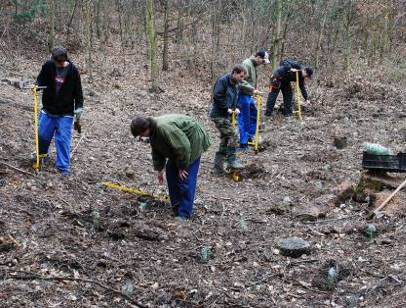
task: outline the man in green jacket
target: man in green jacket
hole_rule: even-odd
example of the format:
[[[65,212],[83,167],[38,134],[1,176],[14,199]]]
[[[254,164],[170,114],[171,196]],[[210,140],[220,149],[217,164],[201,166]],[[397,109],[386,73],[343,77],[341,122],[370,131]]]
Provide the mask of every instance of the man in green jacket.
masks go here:
[[[257,110],[253,95],[261,93],[257,89],[257,68],[261,65],[270,63],[269,58],[269,54],[265,51],[260,51],[243,61],[242,65],[244,66],[247,71],[247,75],[240,85],[239,98],[238,104],[241,109],[241,113],[238,119],[240,135],[240,148],[243,150],[248,150],[248,143],[254,136],[256,132]]]
[[[208,149],[211,143],[208,135],[200,124],[190,117],[178,114],[169,114],[153,118],[137,117],[131,121],[131,131],[134,136],[149,137],[152,150],[152,156],[154,169],[158,172],[158,177],[160,184],[163,184],[163,171],[166,166],[166,176],[171,203],[175,210],[178,221],[191,218],[192,213],[197,181],[197,177],[202,153]]]

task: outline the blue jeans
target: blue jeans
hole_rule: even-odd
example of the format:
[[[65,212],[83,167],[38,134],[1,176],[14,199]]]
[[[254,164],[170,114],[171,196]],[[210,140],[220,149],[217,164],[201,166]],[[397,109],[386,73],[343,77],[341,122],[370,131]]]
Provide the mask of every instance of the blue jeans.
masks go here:
[[[240,146],[243,147],[247,146],[249,140],[255,136],[256,130],[257,114],[257,110],[255,101],[252,96],[243,95],[239,94],[239,104],[241,108],[241,112],[238,118],[238,122],[240,134]]]
[[[188,176],[184,182],[180,179],[178,174],[179,170],[175,164],[175,163],[170,160],[169,159],[166,165],[166,175],[169,193],[172,206],[174,206],[176,210],[176,215],[185,218],[191,218],[196,189],[197,179],[200,163],[200,157],[187,168]]]
[[[48,154],[48,150],[53,137],[55,134],[55,144],[57,153],[56,162],[56,168],[61,172],[65,173],[69,173],[70,169],[70,151],[71,147],[72,133],[73,117],[61,116],[52,116],[41,111],[39,121],[39,154]]]

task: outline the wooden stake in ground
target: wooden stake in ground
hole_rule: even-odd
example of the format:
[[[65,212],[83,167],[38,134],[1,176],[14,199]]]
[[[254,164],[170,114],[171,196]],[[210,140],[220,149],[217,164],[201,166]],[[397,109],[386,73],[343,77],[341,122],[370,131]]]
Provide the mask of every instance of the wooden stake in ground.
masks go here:
[[[386,206],[389,202],[402,188],[406,186],[406,178],[396,189],[379,207],[372,212],[370,216],[373,216],[377,214],[380,210]]]

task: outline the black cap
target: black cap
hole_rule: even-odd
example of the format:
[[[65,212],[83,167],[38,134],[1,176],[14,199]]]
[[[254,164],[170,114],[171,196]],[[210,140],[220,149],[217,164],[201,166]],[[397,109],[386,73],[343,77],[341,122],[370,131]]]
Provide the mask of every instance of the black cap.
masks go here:
[[[53,48],[51,53],[52,55],[52,59],[56,61],[64,61],[68,60],[67,54],[67,50],[65,48],[61,47],[57,47]]]

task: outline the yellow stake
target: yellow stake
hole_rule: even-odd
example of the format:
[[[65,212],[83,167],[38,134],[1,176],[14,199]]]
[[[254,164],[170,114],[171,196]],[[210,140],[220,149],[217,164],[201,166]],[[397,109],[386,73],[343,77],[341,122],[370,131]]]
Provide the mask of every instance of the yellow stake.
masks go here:
[[[38,125],[39,118],[38,95],[38,90],[43,89],[47,88],[44,86],[40,86],[34,85],[32,89],[33,89],[34,101],[34,132],[36,159],[35,163],[34,163],[33,167],[35,171],[39,171],[40,167],[41,167],[40,163],[40,159],[47,156],[47,154],[42,154],[42,156],[39,152],[39,123]]]
[[[257,101],[257,120],[256,127],[255,140],[254,142],[250,142],[247,144],[252,145],[253,145],[256,152],[258,151],[259,147],[259,135],[260,117],[262,109],[262,97],[261,95],[257,95],[256,97]]]
[[[37,85],[34,85],[33,89],[34,97],[34,131],[35,145],[36,157],[36,161],[33,167],[36,171],[38,171],[40,167],[40,163],[39,146],[38,124],[38,89]]]
[[[109,188],[116,189],[120,191],[129,193],[140,197],[144,197],[156,200],[163,202],[169,202],[169,196],[161,194],[162,195],[154,196],[153,194],[147,193],[137,189],[131,188],[126,187],[118,184],[114,184],[110,182],[104,182],[101,184]]]
[[[236,118],[237,116],[235,111],[233,111],[232,114],[231,120],[231,124],[233,128],[236,128]]]
[[[300,95],[299,78],[299,71],[296,71],[296,75],[295,90],[295,98],[297,110],[294,112],[297,116],[297,117],[301,122],[302,120],[302,115],[300,99]]]

